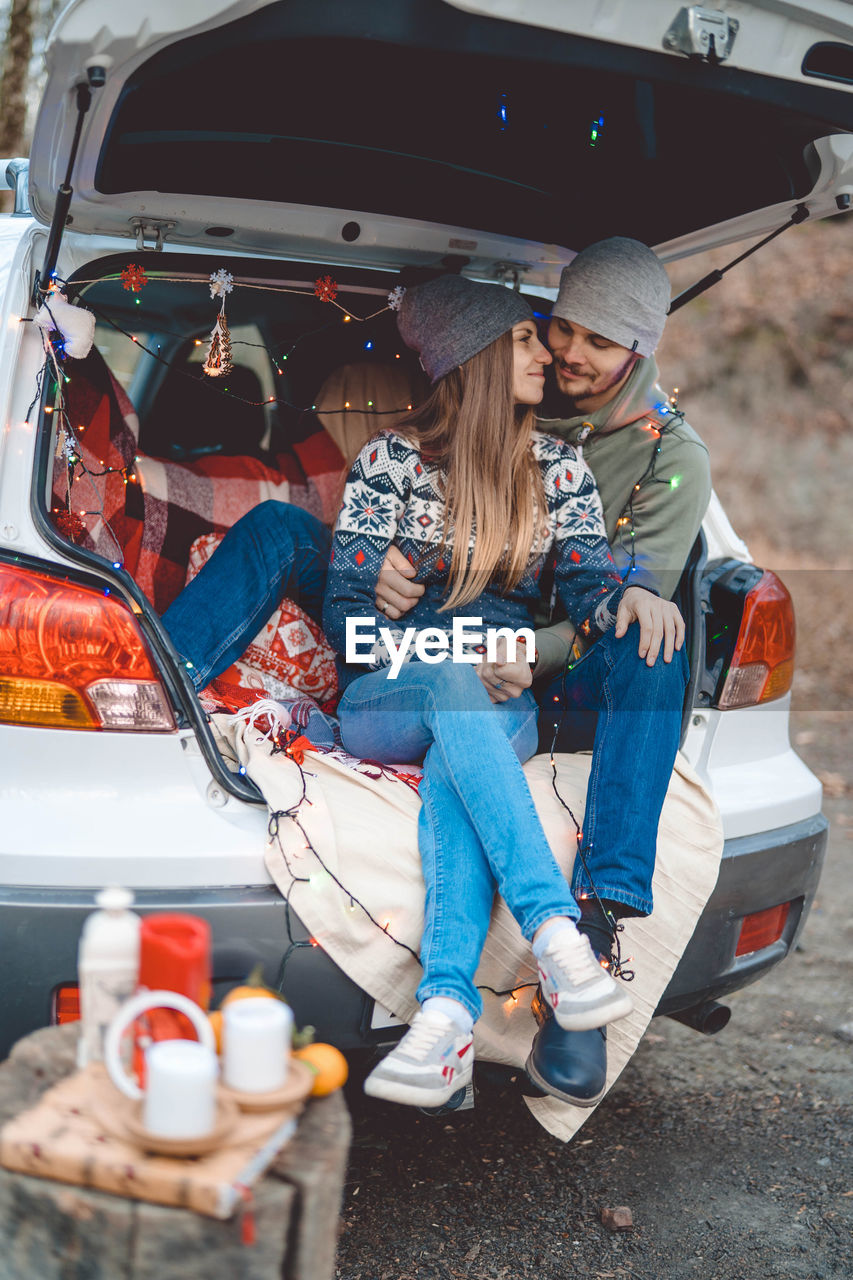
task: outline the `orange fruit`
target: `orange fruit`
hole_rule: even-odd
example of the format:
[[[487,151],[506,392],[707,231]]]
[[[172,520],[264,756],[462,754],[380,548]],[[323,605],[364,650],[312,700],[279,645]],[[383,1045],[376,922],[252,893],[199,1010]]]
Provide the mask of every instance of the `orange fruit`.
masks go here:
[[[315,1079],[311,1092],[313,1096],[326,1096],[344,1084],[348,1077],[348,1066],[345,1056],[334,1046],[324,1043],[313,1043],[294,1051],[293,1057],[307,1064],[315,1073]]]
[[[278,999],[277,994],[261,985],[241,985],[228,992],[221,1002],[220,1006],[222,1010],[228,1005],[239,1000],[254,998],[265,998]]]

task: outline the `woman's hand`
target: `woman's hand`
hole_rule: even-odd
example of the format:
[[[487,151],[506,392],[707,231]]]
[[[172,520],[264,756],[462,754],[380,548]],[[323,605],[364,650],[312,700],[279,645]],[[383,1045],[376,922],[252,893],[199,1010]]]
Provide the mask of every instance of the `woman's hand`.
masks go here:
[[[392,620],[398,620],[413,607],[424,592],[423,584],[411,581],[417,571],[400,550],[393,544],[388,548],[376,585],[375,601],[377,610]]]
[[[506,641],[503,636],[499,636],[496,643],[496,659],[495,663],[483,662],[478,665],[477,672],[493,703],[500,703],[512,698],[518,698],[532,683],[532,674],[526,655],[526,648],[522,641],[516,645],[516,661],[511,663],[506,661]]]
[[[639,656],[645,659],[649,668],[655,665],[663,641],[663,660],[667,663],[671,662],[674,652],[682,648],[685,636],[685,624],[679,610],[673,602],[663,600],[640,587],[629,587],[623,594],[618,609],[614,635],[619,638],[625,635],[632,622],[638,622],[640,629]]]

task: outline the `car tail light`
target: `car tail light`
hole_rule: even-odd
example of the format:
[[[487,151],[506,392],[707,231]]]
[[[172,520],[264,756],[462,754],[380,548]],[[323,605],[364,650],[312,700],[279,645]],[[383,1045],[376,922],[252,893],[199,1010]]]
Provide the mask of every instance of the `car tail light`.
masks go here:
[[[723,710],[754,705],[781,697],[790,689],[794,674],[795,624],[792,600],[785,586],[774,573],[765,570],[757,583],[746,595],[737,639],[717,706]]]
[[[747,915],[743,920],[736,950],[736,956],[748,954],[762,949],[777,941],[782,935],[790,909],[790,901],[778,906]]]
[[[169,704],[132,611],[106,588],[101,590],[15,564],[0,562],[0,721],[13,724],[91,730],[172,731],[176,727]]]
[[[80,1001],[78,983],[62,985],[54,990],[52,1003],[51,1020],[52,1025],[59,1025],[80,1020]]]

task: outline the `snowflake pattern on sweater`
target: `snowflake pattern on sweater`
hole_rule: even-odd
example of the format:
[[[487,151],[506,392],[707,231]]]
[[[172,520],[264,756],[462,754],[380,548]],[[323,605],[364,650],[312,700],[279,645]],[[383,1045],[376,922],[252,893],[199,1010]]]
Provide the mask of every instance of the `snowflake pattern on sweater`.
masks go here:
[[[589,468],[573,447],[537,431],[530,446],[541,470],[547,509],[547,530],[515,589],[505,593],[497,582],[486,583],[479,597],[458,611],[439,611],[447,592],[453,531],[444,550],[442,474],[438,466],[423,459],[417,443],[389,431],[369,441],[359,453],[349,474],[334,534],[324,606],[323,628],[331,644],[342,656],[345,651],[345,627],[347,617],[372,621],[376,630],[390,623],[374,606],[376,581],[389,546],[394,543],[418,571],[416,580],[425,586],[424,593],[399,626],[389,625],[395,644],[399,644],[404,627],[439,627],[449,638],[454,615],[482,618],[484,627],[531,626],[542,571],[551,556],[555,559],[555,589],[569,616],[583,633],[595,637],[613,626],[622,589],[606,537],[601,503]],[[375,667],[385,666],[391,657],[380,639],[373,648]],[[364,666],[350,667],[343,680],[365,673]]]

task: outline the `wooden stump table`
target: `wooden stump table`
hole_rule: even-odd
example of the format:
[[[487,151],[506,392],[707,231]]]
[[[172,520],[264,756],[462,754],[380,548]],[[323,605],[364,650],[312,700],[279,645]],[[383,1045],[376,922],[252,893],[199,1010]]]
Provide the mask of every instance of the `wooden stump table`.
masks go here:
[[[294,1136],[253,1189],[254,1244],[244,1244],[242,1213],[223,1222],[181,1209],[126,1199],[99,1191],[0,1169],[0,1280],[198,1280],[333,1280],[341,1199],[350,1139],[350,1120],[340,1090],[326,1098],[309,1100]],[[73,1024],[39,1030],[18,1042],[0,1069],[0,1126],[38,1103],[41,1094],[75,1070],[77,1027]]]

